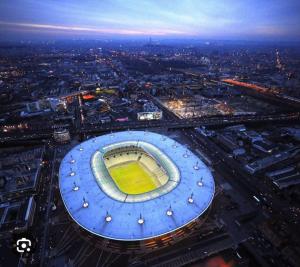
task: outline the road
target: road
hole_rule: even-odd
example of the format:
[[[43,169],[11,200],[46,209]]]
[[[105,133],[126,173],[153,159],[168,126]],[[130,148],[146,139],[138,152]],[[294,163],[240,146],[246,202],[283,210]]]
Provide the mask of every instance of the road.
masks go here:
[[[40,261],[40,265],[41,267],[45,266],[44,262],[46,257],[45,252],[49,243],[48,241],[49,235],[49,216],[52,205],[51,205],[53,197],[53,186],[55,173],[56,161],[56,156],[57,152],[55,148],[54,152],[52,164],[50,181],[49,190],[48,196],[46,204],[47,204],[45,217],[44,224],[44,230],[43,235],[41,241],[41,246]]]
[[[226,126],[236,124],[245,124],[252,123],[281,121],[294,120],[300,120],[300,113],[289,113],[287,114],[274,114],[260,115],[226,116],[222,116],[206,117],[187,119],[168,120],[136,121],[132,121],[126,122],[105,124],[83,125],[82,128],[77,130],[78,133],[86,133],[84,134],[92,133],[131,129],[156,128],[180,129],[185,128],[193,128],[203,126]]]
[[[83,124],[78,124],[74,127],[69,127],[71,134],[92,134],[115,131],[126,130],[154,128],[179,129],[200,127],[201,126],[217,126],[222,127],[237,124],[261,123],[262,122],[271,123],[275,122],[296,121],[300,120],[300,112],[295,112],[296,113],[278,114],[252,115],[236,115],[218,116],[184,119],[174,119],[174,115],[170,119],[170,114],[163,120],[141,121],[115,122],[111,123]],[[29,140],[46,139],[52,138],[54,130],[57,127],[54,125],[50,127],[40,127],[35,129],[22,132],[6,133],[0,135],[0,143]],[[164,113],[166,116],[167,112]]]
[[[90,124],[84,123],[84,119],[82,114],[80,96],[78,98],[75,110],[75,125],[64,126],[74,135],[94,134],[114,131],[154,128],[177,129],[189,129],[202,126],[221,127],[237,124],[249,124],[266,122],[267,123],[291,121],[300,121],[300,112],[296,112],[273,114],[238,115],[221,115],[205,117],[182,119],[178,118],[173,112],[166,107],[157,99],[149,94],[144,93],[143,96],[156,104],[163,112],[164,116],[164,120],[140,121],[135,121],[119,122]],[[46,126],[42,122],[40,125],[28,130],[24,130],[21,132],[9,132],[0,134],[0,144],[18,141],[35,140],[46,140],[52,138],[54,130],[58,127],[56,124]]]
[[[261,179],[254,177],[246,172],[242,165],[232,158],[208,137],[202,135],[193,128],[182,129],[182,132],[192,144],[194,149],[198,149],[203,152],[211,159],[214,164],[214,167],[223,177],[232,178],[227,180],[233,187],[238,189],[242,194],[248,198],[250,202],[255,202],[253,196],[259,197],[260,201],[259,206],[262,210],[262,212],[275,213],[286,222],[290,225],[294,232],[300,234],[300,232],[295,223],[295,220],[290,213],[288,201],[278,198],[278,195],[274,187],[267,183],[265,179]],[[181,121],[175,114],[168,110],[168,118]],[[156,103],[161,109],[166,108],[158,101]],[[263,118],[267,119],[269,115],[264,115]],[[280,120],[286,116],[279,116]],[[250,115],[249,119],[251,119]]]

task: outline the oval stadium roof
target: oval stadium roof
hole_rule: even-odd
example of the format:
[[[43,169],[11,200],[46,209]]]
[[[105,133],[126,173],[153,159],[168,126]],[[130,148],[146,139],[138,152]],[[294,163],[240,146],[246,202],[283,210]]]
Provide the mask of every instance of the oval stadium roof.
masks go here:
[[[68,212],[75,222],[88,231],[102,237],[116,240],[129,241],[143,240],[159,236],[176,230],[186,225],[199,217],[210,205],[214,195],[215,186],[213,177],[207,166],[194,154],[184,146],[170,138],[156,133],[140,131],[126,131],[101,136],[88,140],[73,148],[62,160],[59,173],[59,185],[62,198]],[[91,161],[95,153],[101,151],[107,146],[128,141],[140,141],[153,145],[172,161],[179,171],[180,178],[177,185],[171,191],[148,200],[136,202],[121,201],[111,197],[101,189],[93,173]]]

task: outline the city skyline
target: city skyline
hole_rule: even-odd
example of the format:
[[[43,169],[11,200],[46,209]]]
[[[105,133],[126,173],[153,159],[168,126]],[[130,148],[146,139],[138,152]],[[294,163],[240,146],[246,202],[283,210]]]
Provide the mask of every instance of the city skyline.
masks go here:
[[[123,37],[135,38],[153,36],[161,39],[166,38],[218,39],[249,40],[300,41],[300,2],[293,0],[284,1],[280,0],[272,1],[240,1],[232,0],[224,2],[219,0],[207,1],[203,3],[194,0],[186,1],[119,1],[58,1],[52,1],[46,0],[41,2],[12,0],[14,1],[1,1],[0,6],[0,32],[3,40],[80,38]]]
[[[300,260],[300,148],[300,0],[48,0],[0,0],[0,266],[21,267],[58,267],[62,266],[123,267],[298,267]]]

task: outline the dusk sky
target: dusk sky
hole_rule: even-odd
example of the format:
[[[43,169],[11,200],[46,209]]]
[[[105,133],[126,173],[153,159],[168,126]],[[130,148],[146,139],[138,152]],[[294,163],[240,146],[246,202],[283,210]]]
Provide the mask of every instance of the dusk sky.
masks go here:
[[[86,0],[0,0],[0,39],[43,38],[78,38],[82,37],[99,38],[106,36],[114,37],[134,36],[167,38],[229,39],[252,40],[300,40],[300,0],[196,0]]]

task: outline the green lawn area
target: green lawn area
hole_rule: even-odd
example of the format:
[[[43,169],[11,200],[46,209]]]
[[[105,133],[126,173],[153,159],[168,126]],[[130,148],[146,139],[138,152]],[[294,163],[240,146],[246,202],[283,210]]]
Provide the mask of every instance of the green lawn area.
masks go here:
[[[109,168],[109,172],[112,178],[120,190],[121,191],[126,194],[140,194],[148,192],[158,188],[156,178],[145,168],[137,161],[135,162],[130,162],[111,167]]]

